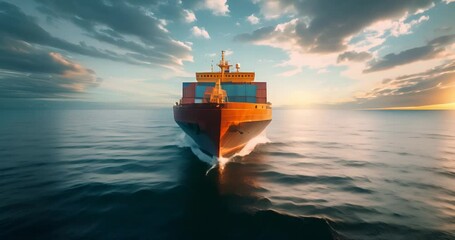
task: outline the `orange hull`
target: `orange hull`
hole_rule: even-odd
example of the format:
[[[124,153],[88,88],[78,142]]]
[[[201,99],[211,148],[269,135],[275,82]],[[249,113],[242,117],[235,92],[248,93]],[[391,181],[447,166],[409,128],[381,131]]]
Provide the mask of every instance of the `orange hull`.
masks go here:
[[[242,149],[248,141],[260,134],[267,126],[271,122],[272,116],[271,104],[247,103],[231,103],[218,104],[213,103],[195,104],[182,104],[174,107],[174,118],[177,123],[198,145],[201,150],[209,155],[219,157],[230,157]]]

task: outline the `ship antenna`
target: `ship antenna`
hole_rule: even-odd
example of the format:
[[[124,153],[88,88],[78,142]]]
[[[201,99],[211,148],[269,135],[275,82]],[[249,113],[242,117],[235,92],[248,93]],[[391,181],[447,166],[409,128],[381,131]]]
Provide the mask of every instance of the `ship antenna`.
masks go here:
[[[225,52],[223,49],[221,52],[221,59],[219,64],[217,65],[220,67],[221,71],[221,82],[225,81],[224,80],[224,75],[225,71],[229,72],[229,69],[231,65],[226,61],[225,60]]]
[[[213,72],[213,58],[211,61],[211,72]]]

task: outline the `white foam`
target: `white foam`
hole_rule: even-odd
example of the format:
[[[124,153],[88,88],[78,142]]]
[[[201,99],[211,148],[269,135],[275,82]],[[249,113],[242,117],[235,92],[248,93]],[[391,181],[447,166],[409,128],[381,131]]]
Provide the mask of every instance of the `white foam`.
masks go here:
[[[236,157],[243,157],[248,155],[253,152],[257,145],[263,144],[272,142],[267,138],[265,130],[263,132],[254,138],[249,141],[240,151],[231,157],[227,158],[223,157],[218,158],[216,157],[211,157],[204,153],[199,149],[197,145],[189,136],[183,133],[179,136],[178,135],[177,144],[180,147],[190,147],[193,153],[202,161],[212,166],[206,173],[207,174],[218,165],[219,165],[222,170],[226,164],[231,161]]]
[[[201,151],[198,146],[193,140],[193,139],[184,133],[182,133],[179,137],[178,135],[177,145],[180,147],[190,147],[190,148],[194,155],[195,155],[202,161],[207,163],[212,166],[216,165],[218,161],[217,161],[216,157],[213,157],[209,156]]]
[[[242,151],[240,151],[231,158],[239,156],[242,157],[249,155],[252,151],[253,152],[256,146],[261,144],[270,143],[271,141],[267,138],[266,133],[266,131],[263,131],[263,132],[254,138],[249,141],[245,146],[245,147],[240,150]]]

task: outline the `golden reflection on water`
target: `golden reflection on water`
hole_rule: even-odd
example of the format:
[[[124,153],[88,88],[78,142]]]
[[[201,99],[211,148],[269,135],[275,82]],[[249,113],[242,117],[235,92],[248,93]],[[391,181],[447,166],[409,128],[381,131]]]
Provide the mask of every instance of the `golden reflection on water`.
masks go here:
[[[252,153],[239,162],[228,163],[218,169],[219,191],[223,194],[236,194],[269,199],[273,204],[273,208],[290,211],[289,207],[297,214],[333,218],[338,216],[322,211],[308,211],[308,205],[314,205],[321,209],[352,207],[357,217],[365,221],[383,221],[397,224],[403,220],[393,215],[386,215],[387,211],[413,219],[408,223],[417,226],[429,225],[436,228],[454,229],[454,223],[447,223],[441,227],[441,216],[455,216],[455,208],[446,205],[452,197],[443,192],[444,188],[455,193],[455,185],[451,184],[450,177],[445,178],[434,171],[438,169],[447,169],[448,176],[455,171],[455,162],[449,160],[455,156],[455,112],[379,111],[311,111],[288,110],[276,115],[268,130],[268,135],[272,141],[271,145],[264,146],[264,153]],[[361,209],[386,209],[385,213],[380,215],[364,213]]]

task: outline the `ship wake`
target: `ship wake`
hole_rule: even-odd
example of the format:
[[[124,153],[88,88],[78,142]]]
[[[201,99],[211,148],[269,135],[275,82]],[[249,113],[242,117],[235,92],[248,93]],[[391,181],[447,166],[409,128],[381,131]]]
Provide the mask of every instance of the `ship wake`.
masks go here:
[[[177,142],[179,147],[190,147],[190,148],[194,155],[198,157],[198,159],[210,165],[211,167],[207,172],[207,173],[218,166],[222,169],[229,162],[239,157],[244,157],[250,154],[258,145],[272,142],[266,137],[266,131],[264,131],[257,136],[253,138],[247,143],[243,149],[234,155],[228,158],[222,157],[218,158],[216,157],[210,156],[201,151],[198,146],[189,136],[184,133],[178,136]]]

